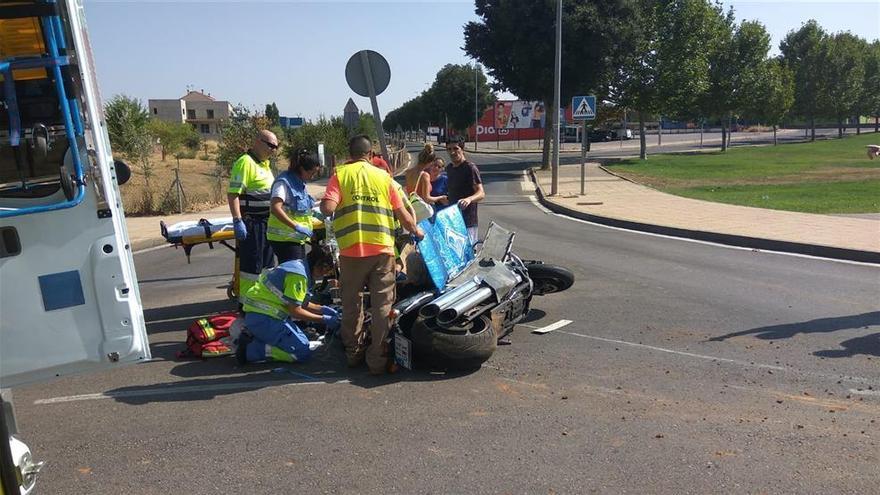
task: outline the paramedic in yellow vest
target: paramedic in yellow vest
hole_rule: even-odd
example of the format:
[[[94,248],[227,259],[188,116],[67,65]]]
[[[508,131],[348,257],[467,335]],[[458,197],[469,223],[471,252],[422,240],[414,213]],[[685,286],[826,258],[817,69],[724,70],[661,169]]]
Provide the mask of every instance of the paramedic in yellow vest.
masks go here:
[[[410,232],[420,239],[425,236],[407,210],[389,175],[371,164],[369,158],[372,143],[368,137],[361,135],[349,140],[349,161],[338,167],[328,183],[321,205],[322,212],[329,217],[335,214],[332,226],[339,248],[340,285],[343,309],[341,335],[349,367],[359,366],[365,359],[371,374],[385,374],[391,365],[385,344],[389,329],[389,316],[395,297],[394,226],[395,217]],[[363,317],[361,292],[365,284],[369,290],[372,316],[371,331],[372,342],[368,350],[362,347]]]
[[[319,170],[320,164],[317,155],[310,154],[308,150],[300,148],[292,150],[289,169],[278,176],[272,186],[271,195],[270,216],[268,222],[267,238],[280,264],[295,259],[303,260],[307,256],[305,247],[311,240],[314,199],[308,193],[305,182],[311,180]]]
[[[267,225],[270,208],[270,191],[274,178],[270,165],[269,158],[274,155],[279,146],[277,137],[270,131],[262,130],[258,134],[249,150],[235,161],[232,167],[228,192],[228,201],[233,223],[239,257],[239,300],[256,281],[263,269],[273,266],[273,252],[267,240]]]
[[[329,306],[322,306],[310,301],[310,290],[315,280],[320,279],[334,270],[332,257],[321,249],[311,250],[306,260],[290,260],[262,273],[256,283],[244,294],[243,301],[246,329],[238,338],[236,357],[240,364],[270,360],[285,362],[296,362],[308,360],[316,349],[322,345],[323,340],[310,341],[297,322],[307,322],[323,324],[330,335],[339,328],[340,317],[337,311]]]

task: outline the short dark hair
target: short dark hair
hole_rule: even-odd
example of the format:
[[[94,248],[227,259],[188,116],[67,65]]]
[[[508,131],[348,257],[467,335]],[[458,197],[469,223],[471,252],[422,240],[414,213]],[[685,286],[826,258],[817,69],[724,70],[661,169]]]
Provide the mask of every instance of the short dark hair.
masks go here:
[[[447,146],[455,145],[459,146],[463,151],[464,149],[464,138],[459,136],[460,137],[453,137],[447,140],[446,143]]]
[[[333,266],[334,260],[331,254],[319,246],[313,246],[307,256],[306,260],[311,270],[322,265],[329,266]]]
[[[351,138],[348,144],[350,158],[357,159],[367,157],[372,149],[372,140],[366,135],[357,135]]]
[[[312,153],[305,148],[292,149],[289,156],[290,162],[289,170],[294,171],[301,170],[310,171],[321,166],[317,155]]]

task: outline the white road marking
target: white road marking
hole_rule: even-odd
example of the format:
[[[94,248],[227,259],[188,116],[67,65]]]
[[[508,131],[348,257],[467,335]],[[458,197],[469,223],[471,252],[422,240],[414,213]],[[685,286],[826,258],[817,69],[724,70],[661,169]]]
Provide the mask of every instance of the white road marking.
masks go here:
[[[529,195],[529,198],[533,205],[546,214],[550,214],[574,220],[578,220],[573,218],[562,215],[556,214],[542,205],[537,199],[534,195]],[[589,221],[584,223],[590,223]],[[594,225],[599,225],[598,223]]]
[[[781,371],[785,371],[786,368],[779,366],[755,363],[741,360],[726,358],[681,351],[643,344],[583,334],[563,331],[559,333],[605,342],[652,350],[667,353],[707,360],[725,362],[744,366]]]
[[[880,390],[865,390],[853,389],[849,389],[848,392],[855,395],[871,396],[876,397],[880,397]]]
[[[546,326],[538,328],[533,329],[531,333],[540,334],[545,334],[557,329],[562,328],[572,323],[572,320],[563,319],[556,322]]]
[[[200,385],[192,386],[168,386],[149,389],[114,392],[107,392],[66,396],[35,400],[34,405],[54,404],[93,400],[163,396],[212,392],[232,391],[237,390],[242,391],[280,385],[287,386],[326,384],[346,384],[351,382],[347,379],[331,382],[322,381],[318,379],[313,379],[300,382],[268,381],[229,383],[204,386]]]
[[[721,362],[733,364],[749,368],[755,368],[786,372],[806,376],[810,376],[827,380],[833,380],[837,381],[842,379],[848,381],[869,384],[874,384],[878,382],[877,378],[871,379],[857,376],[829,374],[779,366],[759,363],[748,361],[694,353],[665,348],[643,344],[565,331],[558,331],[560,333],[603,342],[629,346],[704,360]]]

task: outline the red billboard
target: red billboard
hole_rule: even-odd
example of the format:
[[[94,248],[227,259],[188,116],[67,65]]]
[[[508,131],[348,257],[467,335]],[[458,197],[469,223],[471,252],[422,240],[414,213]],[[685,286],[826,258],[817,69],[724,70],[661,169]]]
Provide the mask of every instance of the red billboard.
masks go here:
[[[518,101],[499,101],[485,110],[478,123],[476,131],[479,136],[479,141],[502,141],[543,139],[546,116],[543,103],[535,101]],[[468,141],[474,141],[475,129],[471,125],[467,130]],[[565,120],[570,120],[571,113],[569,109],[565,109]]]

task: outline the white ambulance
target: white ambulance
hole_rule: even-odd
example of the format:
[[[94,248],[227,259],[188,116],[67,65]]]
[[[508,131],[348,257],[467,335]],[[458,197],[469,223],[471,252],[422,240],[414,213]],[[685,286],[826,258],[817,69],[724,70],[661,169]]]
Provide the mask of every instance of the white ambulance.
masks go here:
[[[128,167],[112,158],[83,12],[83,0],[5,0],[0,3],[0,209],[0,388],[2,392],[0,423],[0,494],[31,493],[40,464],[35,462],[25,444],[17,437],[10,399],[14,387],[68,375],[113,368],[150,359],[150,354],[138,287],[118,187],[130,174]]]

